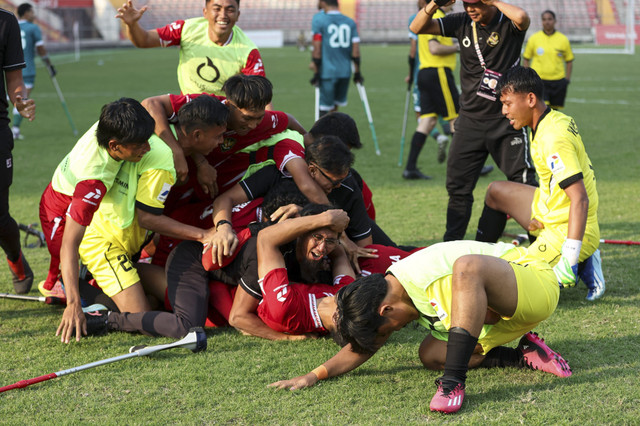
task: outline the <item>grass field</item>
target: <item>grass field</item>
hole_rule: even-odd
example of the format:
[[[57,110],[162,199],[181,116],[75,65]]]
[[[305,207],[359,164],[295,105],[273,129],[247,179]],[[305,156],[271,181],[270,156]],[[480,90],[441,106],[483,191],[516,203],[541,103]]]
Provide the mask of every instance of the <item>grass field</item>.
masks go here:
[[[640,337],[640,247],[605,245],[601,247],[607,292],[601,300],[589,304],[583,284],[562,292],[557,312],[536,330],[569,361],[574,373],[568,380],[530,370],[470,370],[462,412],[452,418],[430,413],[428,406],[439,373],[423,370],[416,353],[426,331],[410,326],[395,334],[373,359],[354,372],[299,392],[275,391],[266,387],[268,383],[308,372],[334,354],[338,347],[328,339],[298,342],[273,342],[243,336],[232,329],[208,329],[209,349],[203,353],[174,350],[93,369],[0,395],[0,424],[89,423],[389,424],[462,422],[469,424],[636,424],[640,413],[639,361]],[[364,112],[353,86],[350,91],[350,105],[343,109],[357,120],[365,147],[356,153],[356,167],[372,189],[380,226],[399,244],[425,245],[440,241],[444,230],[446,203],[445,166],[436,163],[435,142],[428,140],[418,166],[435,179],[427,182],[404,182],[397,164],[406,86],[403,81],[407,68],[405,46],[367,46],[363,46],[363,72],[383,156],[376,157]],[[640,55],[582,55],[576,61],[566,111],[575,118],[597,175],[600,201],[599,216],[603,239],[640,240],[640,156],[636,139],[640,112]],[[172,340],[118,333],[63,345],[54,335],[63,309],[58,307],[0,299],[0,386],[128,352],[131,345],[168,343]],[[124,95],[138,99],[178,90],[175,75],[177,50],[127,50],[87,52],[78,63],[65,56],[53,58],[75,124],[82,133],[98,118],[101,105]],[[36,85],[37,121],[23,124],[24,141],[17,141],[14,151],[15,174],[11,195],[11,214],[21,223],[38,223],[38,201],[56,166],[76,141],[45,71],[41,68]],[[274,107],[293,114],[309,129],[313,116],[313,89],[309,86],[308,55],[291,48],[263,50],[265,68],[275,87]],[[487,183],[505,177],[498,171],[480,179],[467,238],[473,238]],[[49,252],[40,248],[24,250],[39,282],[46,277]],[[13,292],[8,268],[0,265],[0,292]],[[407,138],[409,143],[415,122],[411,116]],[[512,223],[507,230],[519,232]]]

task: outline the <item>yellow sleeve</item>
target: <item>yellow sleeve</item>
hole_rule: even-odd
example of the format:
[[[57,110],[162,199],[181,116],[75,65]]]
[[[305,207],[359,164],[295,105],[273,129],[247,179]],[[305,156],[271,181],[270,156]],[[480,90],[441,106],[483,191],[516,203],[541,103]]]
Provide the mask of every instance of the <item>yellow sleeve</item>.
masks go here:
[[[169,170],[159,169],[150,169],[142,173],[138,183],[138,187],[136,195],[136,207],[154,214],[162,214],[165,202],[172,187],[175,182],[173,175]]]

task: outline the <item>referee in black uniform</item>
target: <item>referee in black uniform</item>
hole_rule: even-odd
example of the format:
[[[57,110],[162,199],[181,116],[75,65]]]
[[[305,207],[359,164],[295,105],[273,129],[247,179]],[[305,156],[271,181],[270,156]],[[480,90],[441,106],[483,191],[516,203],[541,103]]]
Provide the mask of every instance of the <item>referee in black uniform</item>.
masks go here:
[[[416,33],[441,35],[458,38],[460,46],[460,80],[462,88],[459,116],[455,124],[455,131],[449,153],[446,185],[449,196],[446,230],[443,241],[463,239],[470,219],[473,200],[473,191],[486,158],[490,154],[498,166],[511,181],[536,185],[535,170],[529,152],[529,143],[525,129],[516,131],[501,113],[502,106],[495,94],[497,79],[510,67],[519,64],[522,45],[530,22],[528,14],[519,7],[496,0],[464,0],[465,13],[455,13],[439,19],[431,19],[438,7],[451,4],[455,1],[437,0],[430,3],[417,14],[409,28]]]

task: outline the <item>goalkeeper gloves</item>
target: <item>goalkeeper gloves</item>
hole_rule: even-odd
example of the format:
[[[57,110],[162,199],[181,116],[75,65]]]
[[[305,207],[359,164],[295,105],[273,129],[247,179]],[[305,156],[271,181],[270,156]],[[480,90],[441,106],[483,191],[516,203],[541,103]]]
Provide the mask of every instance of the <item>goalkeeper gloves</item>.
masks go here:
[[[557,279],[560,288],[575,286],[578,280],[578,261],[582,243],[580,240],[567,239],[563,245],[561,257],[559,261],[553,269]]]

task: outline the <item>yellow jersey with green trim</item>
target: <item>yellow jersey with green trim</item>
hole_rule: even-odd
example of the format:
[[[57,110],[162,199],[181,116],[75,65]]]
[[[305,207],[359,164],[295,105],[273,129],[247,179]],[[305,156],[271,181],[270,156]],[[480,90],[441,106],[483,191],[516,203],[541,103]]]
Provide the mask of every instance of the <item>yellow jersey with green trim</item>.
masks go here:
[[[222,47],[209,39],[209,22],[203,17],[189,19],[185,21],[181,32],[179,62],[177,72],[180,89],[183,94],[206,92],[223,95],[222,86],[227,79],[238,73],[264,75],[264,70],[256,46],[240,28],[234,26],[230,41]],[[253,60],[248,59],[253,50],[257,56],[256,62],[252,68],[251,72],[245,72],[245,68],[249,66]]]
[[[131,255],[139,251],[145,241],[146,230],[140,227],[137,218],[136,207],[156,215],[162,214],[167,196],[176,179],[172,151],[158,136],[153,135],[149,140],[151,149],[142,158],[139,162],[125,162],[115,177],[114,184],[105,196],[93,218],[88,231],[102,235],[106,239],[122,247],[124,251]]]
[[[547,108],[537,125],[535,132],[531,131],[531,155],[539,177],[539,187],[536,192],[532,206],[532,217],[537,219],[547,227],[554,225],[568,223],[569,218],[570,200],[563,189],[582,179],[589,199],[587,226],[597,226],[598,195],[596,188],[596,179],[591,162],[586,152],[575,121],[570,117],[558,111]]]
[[[391,273],[401,284],[411,299],[416,308],[421,315],[417,322],[428,329],[442,333],[448,331],[451,325],[451,279],[454,262],[460,257],[471,254],[499,257],[509,261],[524,264],[538,260],[531,258],[526,258],[526,249],[514,247],[514,245],[500,242],[495,244],[464,240],[435,244],[419,251],[395,263],[386,272]],[[492,326],[485,325],[480,337],[484,336]],[[427,294],[428,287],[435,291],[431,292],[435,297],[429,298]]]
[[[542,31],[538,31],[530,37],[526,45],[523,57],[530,61],[530,65],[538,74],[542,80],[548,80],[552,81],[562,79],[566,77],[565,63],[573,61],[574,57],[568,38],[563,34],[557,31],[550,35],[548,35]]]
[[[98,180],[102,182],[108,191],[112,186],[117,173],[125,162],[116,160],[111,157],[106,149],[98,145],[96,134],[98,123],[97,121],[78,141],[72,149],[65,157],[58,166],[55,171],[51,183],[53,188],[56,192],[70,196],[73,196],[77,183],[87,180]]]
[[[429,47],[429,41],[434,40],[445,46],[453,46],[453,38],[427,34],[418,34],[418,49],[420,69],[429,68],[436,68],[445,67],[455,71],[456,65],[456,54],[454,53],[446,55],[435,55],[430,52]],[[444,17],[445,13],[438,9],[434,15],[433,19]]]

